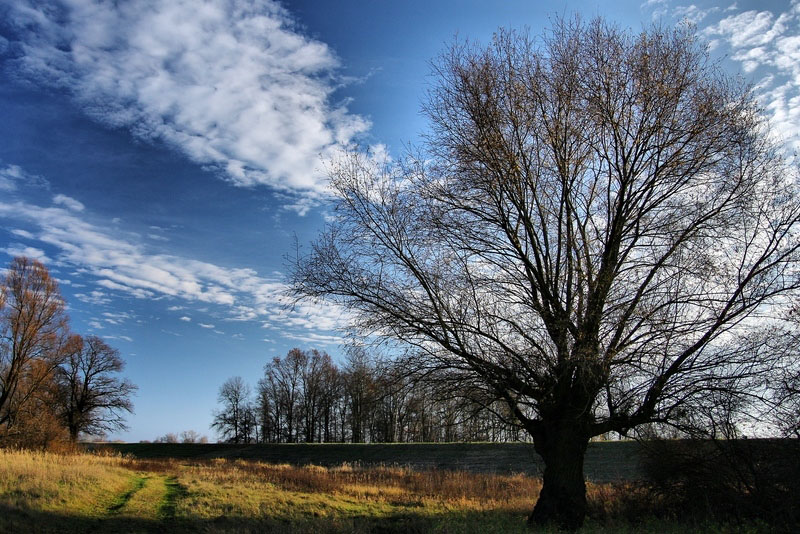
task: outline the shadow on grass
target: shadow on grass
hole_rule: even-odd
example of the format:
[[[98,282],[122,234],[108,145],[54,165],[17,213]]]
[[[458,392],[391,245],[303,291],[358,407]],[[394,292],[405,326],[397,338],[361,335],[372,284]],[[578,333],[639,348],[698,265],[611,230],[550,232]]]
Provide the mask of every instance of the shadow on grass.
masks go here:
[[[449,533],[478,532],[482,534],[511,532],[516,533],[531,532],[526,528],[524,516],[480,513],[462,513],[431,516],[411,514],[405,514],[382,517],[363,516],[338,518],[325,517],[297,519],[253,518],[226,516],[208,519],[185,519],[167,518],[160,520],[148,520],[110,515],[104,518],[89,518],[65,514],[22,509],[0,504],[0,532],[17,534],[140,533],[188,533],[227,534],[286,533],[331,534],[335,533],[378,534],[421,534],[431,532]]]
[[[111,516],[99,520],[63,514],[20,509],[0,504],[0,532],[18,534],[82,534],[86,533],[145,534],[155,533],[252,534],[270,533],[281,534],[422,534],[432,532],[443,534],[502,534],[506,533],[531,534],[562,532],[556,529],[536,529],[528,527],[522,514],[488,512],[459,512],[434,515],[401,514],[384,517],[363,516],[336,518],[324,517],[296,519],[256,518],[228,516],[206,519],[173,519],[149,520]],[[652,518],[641,523],[608,525],[590,521],[579,532],[586,534],[603,534],[609,532],[620,534],[683,534],[687,532],[705,532],[717,534],[757,534],[778,532],[771,525],[760,523],[715,523],[689,524]]]
[[[146,481],[146,477],[135,477],[134,486],[128,491],[119,496],[115,502],[108,507],[108,513],[113,514],[118,513],[131,499],[135,493],[136,493],[144,487]]]
[[[159,517],[165,520],[170,520],[174,519],[178,501],[186,496],[188,492],[187,488],[179,483],[175,477],[170,477],[165,480],[165,487],[166,491],[162,502],[159,508]]]

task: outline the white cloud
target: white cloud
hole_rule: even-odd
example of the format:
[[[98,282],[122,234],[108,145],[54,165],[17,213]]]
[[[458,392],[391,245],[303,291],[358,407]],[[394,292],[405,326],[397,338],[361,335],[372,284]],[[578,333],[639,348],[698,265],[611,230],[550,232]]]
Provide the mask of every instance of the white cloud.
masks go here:
[[[325,335],[313,333],[300,334],[288,333],[284,337],[306,343],[316,345],[339,345],[343,344],[345,340],[341,336]]]
[[[102,279],[96,282],[99,285],[108,289],[117,290],[128,293],[137,298],[152,298],[156,295],[152,292],[141,288],[132,287],[121,284],[106,279]]]
[[[180,320],[186,322],[191,322],[192,319],[190,317],[186,316],[182,316],[181,318],[180,316]]]
[[[216,170],[237,185],[267,184],[280,190],[302,192],[315,198],[325,189],[321,163],[368,129],[368,121],[347,111],[345,104],[332,102],[332,93],[342,81],[335,76],[340,62],[327,45],[303,35],[287,10],[273,0],[211,0],[200,3],[190,0],[131,0],[123,3],[94,0],[18,0],[5,12],[18,32],[20,56],[14,63],[18,73],[37,83],[68,89],[87,114],[112,127],[126,127],[137,137],[174,146],[193,160]]]
[[[213,324],[199,323],[198,322],[198,326],[205,329],[214,329],[215,327]]]
[[[32,239],[35,237],[31,233],[25,230],[19,229],[14,229],[9,232],[13,235],[27,239]]]
[[[731,59],[740,63],[743,72],[755,78],[755,92],[768,115],[773,129],[787,146],[795,151],[800,149],[800,77],[800,2],[793,0],[788,9],[781,13],[752,10],[730,15],[701,31],[701,35],[711,40],[717,46],[725,46]]]
[[[111,300],[107,293],[97,290],[95,290],[88,293],[79,293],[73,294],[77,299],[85,303],[94,305],[98,306],[102,306],[110,304]]]
[[[693,4],[688,6],[677,6],[674,11],[673,15],[677,18],[693,24],[698,24],[710,14],[716,12],[720,11],[721,8],[717,7],[713,7],[708,9],[703,9]]]
[[[0,191],[10,192],[15,191],[19,188],[19,185],[30,185],[36,187],[49,187],[48,182],[41,177],[26,172],[20,167],[15,165],[0,166]]]
[[[48,264],[52,262],[47,256],[43,250],[33,247],[17,244],[10,244],[9,246],[1,250],[10,256],[14,257],[23,256],[35,259],[40,261],[43,263]]]
[[[107,340],[120,340],[128,342],[133,342],[133,340],[131,337],[123,335],[113,335],[109,336],[107,335],[103,337]]]
[[[664,16],[668,11],[668,6],[669,0],[647,0],[640,5],[641,9],[652,9],[651,17],[655,20],[660,18]]]
[[[190,312],[221,314],[223,319],[238,321],[256,321],[279,330],[281,334],[294,329],[301,329],[305,332],[331,330],[345,325],[348,317],[341,308],[327,304],[300,303],[291,308],[286,307],[287,285],[277,273],[271,278],[262,276],[252,269],[222,266],[175,255],[154,252],[148,249],[135,234],[111,235],[109,231],[120,232],[109,225],[96,226],[82,219],[83,214],[58,207],[42,207],[22,201],[6,201],[0,197],[0,219],[14,223],[6,226],[26,227],[26,238],[48,245],[54,252],[52,262],[95,279],[94,285],[100,288],[75,294],[80,301],[95,305],[108,305],[116,294],[150,300],[168,297],[183,301],[167,307],[169,311],[184,311],[181,320],[188,321]],[[123,314],[106,315],[111,319],[126,319]],[[202,328],[215,329],[209,323]],[[31,253],[40,250],[31,248]]]
[[[121,320],[126,320],[134,318],[134,314],[127,312],[105,312],[102,314],[104,317]]]
[[[68,209],[73,211],[80,212],[84,211],[85,207],[82,203],[75,199],[62,194],[58,194],[53,197],[53,202],[54,204],[63,206]]]

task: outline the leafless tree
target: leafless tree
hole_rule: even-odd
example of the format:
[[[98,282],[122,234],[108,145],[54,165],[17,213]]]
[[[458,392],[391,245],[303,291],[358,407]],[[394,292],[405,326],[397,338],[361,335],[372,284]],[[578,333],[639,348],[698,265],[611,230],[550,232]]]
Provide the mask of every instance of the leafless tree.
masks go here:
[[[187,430],[180,433],[180,439],[181,443],[192,444],[203,444],[208,442],[208,438],[204,435],[200,435],[197,431],[193,430]]]
[[[56,372],[56,379],[59,389],[59,411],[74,443],[80,434],[96,435],[111,431],[127,429],[124,419],[125,412],[132,413],[133,409],[131,397],[138,388],[126,379],[115,376],[123,370],[125,365],[117,350],[111,347],[98,337],[94,336],[83,338],[75,336],[73,348]]]
[[[10,429],[14,425],[16,415],[35,394],[43,383],[52,379],[52,372],[60,364],[69,348],[68,328],[64,302],[60,294],[56,280],[51,277],[46,267],[39,261],[23,257],[13,259],[0,288],[0,426]]]
[[[219,387],[218,402],[223,406],[220,410],[215,412],[211,427],[219,434],[223,441],[234,443],[246,443],[254,423],[247,412],[250,408],[250,388],[241,377],[237,376],[229,379]]]
[[[347,359],[344,369],[344,377],[343,381],[346,406],[348,407],[352,443],[362,443],[367,441],[367,431],[378,396],[376,389],[376,380],[374,364],[362,346],[351,346],[348,350]]]
[[[179,443],[179,439],[176,433],[168,433],[153,440],[153,443],[163,443],[174,444]]]
[[[323,398],[325,390],[325,380],[327,376],[326,370],[332,366],[332,360],[327,353],[312,349],[307,355],[305,368],[301,372],[302,401],[301,405],[303,414],[304,437],[306,442],[314,442],[319,438],[317,431],[323,415]]]
[[[355,311],[360,330],[405,341],[455,377],[482,381],[486,390],[501,398],[531,437],[545,464],[542,490],[529,521],[578,528],[586,514],[583,458],[590,437],[613,431],[625,434],[643,424],[676,422],[712,391],[723,390],[745,397],[772,366],[763,351],[754,350],[772,317],[797,287],[799,197],[795,174],[779,158],[750,92],[711,64],[691,28],[652,28],[635,36],[601,21],[560,21],[540,40],[501,30],[487,48],[456,43],[435,65],[437,80],[424,111],[433,124],[422,156],[392,164],[352,152],[330,168],[337,218],[293,268],[297,296],[334,299]]]
[[[264,384],[273,394],[273,398],[277,420],[280,424],[277,431],[284,436],[277,440],[292,443],[297,441],[298,425],[300,419],[303,394],[302,383],[302,376],[308,361],[308,355],[302,350],[295,348],[288,352],[284,358],[277,357],[265,366]]]

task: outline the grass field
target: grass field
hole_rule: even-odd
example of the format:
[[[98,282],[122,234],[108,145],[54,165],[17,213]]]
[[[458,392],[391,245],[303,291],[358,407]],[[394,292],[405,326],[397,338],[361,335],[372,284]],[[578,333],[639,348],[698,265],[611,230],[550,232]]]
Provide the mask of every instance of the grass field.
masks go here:
[[[209,533],[305,532],[317,534],[354,532],[407,533],[501,533],[530,532],[524,521],[540,489],[539,479],[523,474],[497,474],[442,470],[418,470],[407,467],[355,466],[346,463],[331,467],[310,464],[302,467],[240,459],[210,458],[135,458],[130,456],[91,454],[60,455],[45,453],[0,450],[0,532],[21,533],[148,532]],[[649,519],[651,510],[635,484],[588,484],[588,494],[592,518],[583,532],[687,532],[687,525]],[[758,527],[707,525],[696,532],[758,532]]]
[[[285,463],[300,466],[312,464],[331,467],[346,463],[367,466],[385,466],[408,467],[416,469],[463,470],[475,473],[514,474],[520,473],[540,477],[542,465],[531,443],[409,443],[387,444],[274,444],[252,445],[216,444],[167,444],[133,443],[102,445],[116,452],[141,458],[228,459],[241,459],[275,463]],[[585,472],[588,480],[597,482],[632,481],[642,478],[638,463],[640,446],[633,441],[617,442],[590,442],[585,459]]]

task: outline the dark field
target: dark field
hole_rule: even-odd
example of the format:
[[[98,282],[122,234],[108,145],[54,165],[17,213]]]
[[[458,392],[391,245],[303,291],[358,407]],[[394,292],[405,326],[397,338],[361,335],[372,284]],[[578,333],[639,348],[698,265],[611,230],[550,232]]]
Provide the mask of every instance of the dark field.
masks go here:
[[[331,467],[347,464],[399,466],[417,469],[460,470],[481,473],[541,475],[542,464],[531,443],[436,443],[408,444],[272,444],[250,445],[215,444],[140,444],[114,444],[104,445],[120,453],[142,458],[210,459],[215,458],[240,459],[301,466],[310,464]],[[595,482],[632,481],[642,479],[639,463],[640,444],[630,441],[590,443],[586,454],[585,469],[586,479]]]

